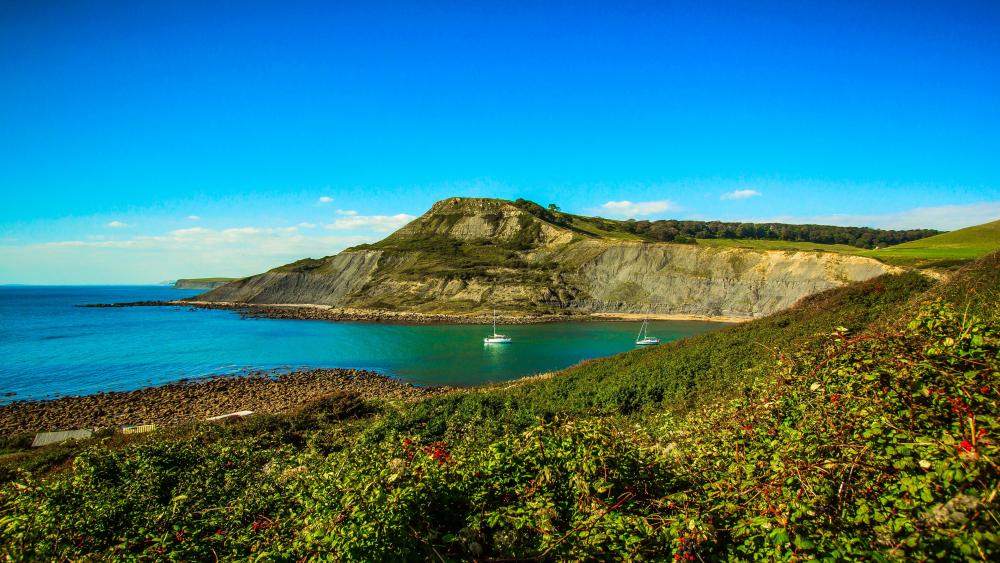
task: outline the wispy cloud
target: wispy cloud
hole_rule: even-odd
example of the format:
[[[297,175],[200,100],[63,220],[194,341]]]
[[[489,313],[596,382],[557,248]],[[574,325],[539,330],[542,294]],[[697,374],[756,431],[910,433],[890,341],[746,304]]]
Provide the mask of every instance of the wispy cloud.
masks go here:
[[[915,208],[897,212],[878,214],[834,214],[803,216],[783,215],[765,219],[757,219],[756,222],[781,222],[803,224],[820,224],[846,226],[864,226],[888,229],[905,229],[928,228],[949,231],[993,221],[1000,219],[1000,202],[984,202],[973,204]]]
[[[197,221],[201,220],[201,217],[197,215],[191,215],[187,216],[187,219],[191,221]]]
[[[327,204],[333,202],[333,198],[325,195],[318,198],[317,203],[322,204]]]
[[[31,283],[104,283],[111,281],[146,283],[181,277],[200,277],[216,275],[241,276],[254,274],[306,257],[321,257],[334,254],[346,247],[374,240],[378,235],[353,233],[331,233],[327,236],[305,236],[297,226],[275,227],[238,226],[221,230],[198,227],[178,229],[155,235],[141,235],[118,239],[85,238],[10,246],[0,245],[0,264],[18,264],[17,270],[0,269],[0,282]],[[78,274],[68,279],[67,267]]]
[[[360,229],[378,232],[385,232],[395,230],[416,218],[415,216],[403,213],[389,216],[385,215],[369,215],[371,216],[359,215],[355,210],[337,210],[337,213],[342,216],[336,219],[332,223],[324,225],[325,228],[335,230],[345,230]]]
[[[133,225],[116,220],[114,220],[106,224],[106,227],[115,229],[131,227]]]
[[[720,197],[721,200],[738,200],[761,196],[763,194],[757,190],[749,189],[741,189],[722,194]]]
[[[298,227],[306,229],[312,229],[317,227],[318,226],[314,223],[306,222],[302,222],[298,224]]]
[[[631,218],[678,210],[679,206],[668,200],[659,200],[639,202],[634,202],[626,200],[620,201],[609,201],[601,205],[600,209],[606,214],[611,217],[620,217]]]
[[[177,237],[198,236],[198,235],[211,232],[210,229],[205,228],[201,227],[191,227],[193,228],[178,229],[171,231],[170,234]]]

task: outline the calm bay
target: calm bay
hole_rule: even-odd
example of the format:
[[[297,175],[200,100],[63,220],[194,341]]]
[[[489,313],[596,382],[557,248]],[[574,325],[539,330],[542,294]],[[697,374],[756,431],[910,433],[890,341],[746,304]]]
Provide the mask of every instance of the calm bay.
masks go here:
[[[492,329],[483,325],[413,325],[261,319],[244,319],[230,311],[192,309],[178,307],[78,308],[77,304],[179,299],[200,293],[163,286],[0,286],[0,403],[134,389],[191,378],[253,370],[335,367],[371,369],[414,384],[465,386],[506,380],[567,367],[585,359],[606,356],[633,349],[640,322],[596,321],[507,326],[501,330],[515,339],[510,345],[483,345],[482,340]],[[696,321],[652,321],[648,331],[665,342],[721,328],[726,324]]]

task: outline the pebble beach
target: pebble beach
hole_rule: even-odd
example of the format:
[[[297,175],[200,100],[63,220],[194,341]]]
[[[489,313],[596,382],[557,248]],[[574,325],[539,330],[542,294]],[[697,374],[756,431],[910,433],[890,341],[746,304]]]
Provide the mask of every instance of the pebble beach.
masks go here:
[[[7,435],[31,432],[97,428],[145,424],[172,425],[244,410],[262,414],[275,414],[293,411],[305,404],[340,391],[354,392],[367,399],[413,400],[446,391],[444,387],[419,387],[396,380],[372,371],[349,369],[313,369],[287,373],[257,372],[185,381],[126,392],[111,392],[36,401],[17,401],[0,407],[0,434]]]

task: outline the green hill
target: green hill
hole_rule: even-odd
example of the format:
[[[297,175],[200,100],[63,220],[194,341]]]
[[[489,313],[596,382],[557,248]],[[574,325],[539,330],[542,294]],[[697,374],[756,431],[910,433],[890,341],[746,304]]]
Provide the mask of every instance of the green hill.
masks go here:
[[[352,247],[334,256],[304,259],[224,285],[201,296],[197,300],[232,303],[317,305],[344,308],[459,315],[484,315],[495,307],[511,315],[586,315],[591,313],[689,315],[722,318],[757,318],[787,308],[803,297],[850,282],[868,279],[901,267],[954,268],[1000,245],[995,231],[984,230],[978,238],[962,238],[963,231],[923,238],[938,232],[927,230],[892,231],[864,228],[811,225],[728,223],[713,221],[621,221],[570,214],[523,200],[509,201],[485,198],[449,198],[435,203],[426,213],[379,242]],[[946,246],[935,245],[940,236],[952,241]],[[877,245],[904,243],[876,250]]]
[[[641,313],[754,319],[778,311],[813,293],[895,270],[878,260],[843,252],[820,252],[845,247],[860,255],[861,249],[845,245],[827,247],[798,239],[871,241],[884,239],[907,240],[930,233],[925,231],[890,231],[809,225],[761,225],[682,221],[633,222],[572,215],[527,202],[480,198],[451,198],[435,203],[429,211],[379,242],[349,248],[334,256],[304,259],[230,283],[201,296],[199,300],[232,303],[317,305],[347,308],[477,315],[496,308],[514,315],[554,314]],[[769,252],[770,248],[719,248],[688,237],[688,232],[704,236],[733,236],[788,237],[792,240],[754,240],[755,245],[777,245],[792,252]]]
[[[895,266],[925,268],[955,268],[1000,249],[1000,220],[989,223],[940,234],[878,249],[860,248],[844,244],[827,244],[812,242],[777,240],[755,240],[719,238],[713,239],[697,239],[698,244],[712,247],[772,250],[834,252],[858,256],[870,257]]]
[[[1000,219],[993,222],[944,233],[882,249],[866,252],[862,254],[896,264],[924,266],[932,265],[937,267],[963,263],[983,256],[1000,248]]]
[[[937,283],[914,273],[888,275],[820,293],[781,313],[702,336],[593,361],[557,373],[490,387],[462,390],[410,404],[372,403],[359,410],[357,397],[333,396],[297,415],[255,417],[236,424],[185,426],[131,439],[80,446],[46,462],[46,452],[27,453],[4,465],[9,484],[0,489],[0,552],[12,559],[203,559],[468,560],[996,560],[1000,555],[998,508],[1000,438],[1000,254],[992,254]],[[43,478],[37,473],[55,464],[63,470]]]

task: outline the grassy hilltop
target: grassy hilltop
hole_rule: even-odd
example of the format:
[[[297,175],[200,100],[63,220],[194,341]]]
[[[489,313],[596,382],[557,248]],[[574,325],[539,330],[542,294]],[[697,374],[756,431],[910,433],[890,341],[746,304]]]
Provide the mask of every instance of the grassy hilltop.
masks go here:
[[[332,396],[294,415],[257,417],[232,425],[193,424],[122,442],[114,439],[17,457],[4,463],[6,484],[0,491],[0,552],[14,559],[142,558],[296,560],[321,556],[339,560],[577,559],[698,560],[996,560],[1000,555],[997,492],[1000,488],[998,398],[1000,394],[1000,254],[992,254],[965,267],[946,282],[933,282],[915,272],[888,275],[814,295],[789,310],[713,333],[581,364],[561,372],[490,387],[458,391],[413,403],[367,402],[347,394]]]
[[[1000,249],[1000,219],[993,222],[944,233],[882,249],[871,251],[865,254],[887,262],[901,265],[934,266],[944,266],[964,263]]]

